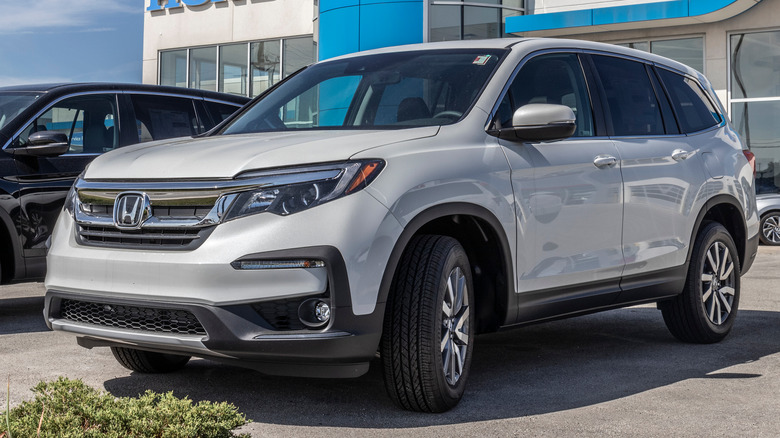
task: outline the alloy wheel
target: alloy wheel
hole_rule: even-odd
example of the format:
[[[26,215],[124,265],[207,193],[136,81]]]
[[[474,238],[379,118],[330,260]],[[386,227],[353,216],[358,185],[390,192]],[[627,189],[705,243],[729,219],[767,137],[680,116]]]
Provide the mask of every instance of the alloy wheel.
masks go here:
[[[702,284],[702,302],[707,317],[711,323],[721,326],[731,313],[735,295],[735,279],[734,262],[728,247],[721,242],[716,241],[707,250],[701,278]]]
[[[469,337],[469,322],[470,314],[466,278],[460,267],[455,267],[449,274],[442,304],[442,329],[441,350],[443,371],[447,382],[451,385],[456,385],[463,371],[468,349]]]

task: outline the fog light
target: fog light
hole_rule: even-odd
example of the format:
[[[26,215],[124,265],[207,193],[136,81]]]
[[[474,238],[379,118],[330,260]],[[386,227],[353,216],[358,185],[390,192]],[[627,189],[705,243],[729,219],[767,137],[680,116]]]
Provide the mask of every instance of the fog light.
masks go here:
[[[317,298],[312,298],[301,303],[298,309],[299,320],[306,326],[310,328],[317,328],[325,326],[329,321],[331,317],[331,309],[327,299]]]
[[[328,304],[320,300],[315,306],[315,315],[317,319],[321,322],[327,322],[330,318],[330,308]]]

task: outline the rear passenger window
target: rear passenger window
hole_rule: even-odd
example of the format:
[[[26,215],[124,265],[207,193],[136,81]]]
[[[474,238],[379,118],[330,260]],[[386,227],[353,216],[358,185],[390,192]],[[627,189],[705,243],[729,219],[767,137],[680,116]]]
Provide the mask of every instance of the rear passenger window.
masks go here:
[[[659,73],[669,92],[681,129],[686,133],[696,132],[716,125],[721,122],[720,116],[698,84],[693,80],[667,70],[659,69]]]
[[[204,131],[195,113],[193,102],[189,99],[165,96],[143,95],[131,95],[136,121],[136,127],[138,131],[139,142],[143,142],[177,137],[198,135]]]
[[[663,135],[665,132],[661,113],[656,95],[650,81],[645,65],[642,63],[620,58],[596,55],[592,57],[604,91],[609,114],[608,121],[611,121],[613,135],[620,136],[643,135]]]
[[[221,122],[235,112],[240,108],[239,106],[215,102],[209,101],[204,102],[214,122],[217,124]]]
[[[509,126],[514,112],[522,106],[535,103],[564,105],[570,107],[576,116],[576,129],[573,137],[586,137],[594,135],[592,112],[586,84],[578,56],[574,54],[548,54],[533,58],[525,63],[510,86],[509,100],[505,97],[499,107],[498,114],[502,126]]]

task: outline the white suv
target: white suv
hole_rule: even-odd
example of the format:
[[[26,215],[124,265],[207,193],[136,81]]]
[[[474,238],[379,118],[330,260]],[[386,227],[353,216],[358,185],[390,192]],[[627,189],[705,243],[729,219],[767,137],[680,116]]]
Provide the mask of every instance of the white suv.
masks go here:
[[[741,279],[756,255],[758,227],[751,162],[706,79],[694,70],[658,56],[604,44],[562,40],[514,39],[429,44],[376,50],[333,59],[310,66],[268,91],[205,137],[130,146],[98,157],[76,182],[55,229],[48,260],[45,313],[50,328],[75,333],[82,347],[109,346],[120,364],[142,373],[180,369],[193,356],[234,363],[274,374],[337,377],[361,376],[379,351],[389,394],[404,409],[444,412],[460,401],[469,372],[475,335],[505,327],[656,301],[672,334],[685,342],[710,343],[724,338],[735,322]]]

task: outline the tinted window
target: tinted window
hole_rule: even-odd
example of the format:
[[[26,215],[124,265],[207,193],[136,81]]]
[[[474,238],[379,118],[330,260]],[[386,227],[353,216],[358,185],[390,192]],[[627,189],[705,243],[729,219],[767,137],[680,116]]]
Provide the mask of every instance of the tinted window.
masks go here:
[[[618,136],[635,135],[659,135],[664,134],[664,126],[658,102],[647,72],[645,65],[642,63],[620,58],[604,56],[592,56],[593,60],[604,91],[609,115],[607,121],[611,122],[613,134]]]
[[[138,131],[139,142],[194,135],[200,134],[203,130],[196,115],[193,102],[189,99],[165,96],[143,95],[131,95],[136,119],[136,127]]]
[[[215,123],[219,123],[235,112],[240,108],[239,106],[215,102],[205,101],[205,104],[211,116]]]
[[[510,102],[503,101],[499,108],[499,114],[502,126],[510,126],[513,112],[524,105],[537,103],[566,105],[572,109],[576,117],[577,128],[574,137],[594,136],[591,107],[585,82],[577,54],[550,54],[536,57],[525,63],[514,80],[510,87]]]
[[[7,92],[0,94],[0,128],[2,128],[12,121],[36,100],[40,94],[33,93]]]
[[[102,153],[118,147],[118,132],[115,125],[116,117],[116,100],[114,95],[89,95],[69,98],[56,103],[34,121],[26,126],[16,141],[17,146],[25,146],[30,134],[43,131],[51,131],[64,133],[68,138],[69,147],[68,154],[85,153]]]
[[[661,69],[659,73],[669,92],[672,102],[674,108],[682,130],[687,133],[699,131],[715,125],[719,124],[721,120],[718,113],[707,98],[704,92],[695,81],[670,71]]]

